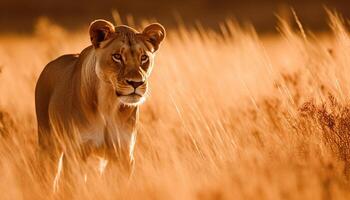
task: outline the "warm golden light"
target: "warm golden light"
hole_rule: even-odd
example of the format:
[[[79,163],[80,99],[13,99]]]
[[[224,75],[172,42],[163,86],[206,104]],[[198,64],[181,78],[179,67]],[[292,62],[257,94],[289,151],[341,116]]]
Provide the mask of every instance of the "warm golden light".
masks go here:
[[[117,165],[110,170],[104,169],[107,162],[83,162],[71,156],[69,171],[65,171],[63,153],[52,170],[38,157],[36,121],[34,109],[34,87],[40,72],[49,61],[63,54],[77,53],[90,44],[87,26],[74,31],[60,26],[45,18],[41,18],[37,23],[34,34],[0,34],[0,135],[0,199],[217,199],[347,199],[350,195],[349,189],[350,145],[350,109],[349,105],[350,89],[350,40],[347,21],[329,12],[329,31],[313,32],[303,25],[303,19],[296,20],[297,13],[291,20],[280,20],[278,34],[257,34],[251,26],[243,28],[233,20],[222,22],[218,31],[200,26],[194,29],[180,25],[167,29],[167,36],[158,53],[150,82],[150,90],[146,101],[141,107],[140,120],[134,154],[136,163],[132,176],[119,171]],[[139,30],[145,23],[136,26]],[[51,176],[44,172],[53,172]]]

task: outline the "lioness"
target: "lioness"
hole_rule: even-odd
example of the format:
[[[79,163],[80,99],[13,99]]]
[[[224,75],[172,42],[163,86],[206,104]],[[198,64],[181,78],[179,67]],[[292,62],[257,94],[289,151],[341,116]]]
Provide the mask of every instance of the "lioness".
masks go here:
[[[133,152],[136,139],[136,126],[138,119],[139,106],[145,100],[148,86],[148,79],[152,71],[155,54],[166,34],[162,25],[155,23],[147,26],[141,33],[125,25],[116,26],[105,20],[96,20],[91,23],[89,30],[92,45],[86,48],[79,54],[64,55],[50,62],[43,70],[37,82],[35,92],[35,102],[38,127],[38,137],[39,145],[44,152],[48,152],[51,157],[62,151],[66,153],[72,146],[74,150],[80,149],[84,158],[95,149],[112,158],[123,160],[132,165],[134,161]]]

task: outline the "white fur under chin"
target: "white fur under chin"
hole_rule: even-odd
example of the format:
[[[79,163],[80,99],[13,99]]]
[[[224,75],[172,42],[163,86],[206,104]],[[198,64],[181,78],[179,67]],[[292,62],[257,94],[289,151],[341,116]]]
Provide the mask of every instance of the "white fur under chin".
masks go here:
[[[136,102],[127,102],[121,99],[126,97],[118,98],[121,104],[132,107],[135,107],[144,103],[146,99],[147,98],[143,96]]]

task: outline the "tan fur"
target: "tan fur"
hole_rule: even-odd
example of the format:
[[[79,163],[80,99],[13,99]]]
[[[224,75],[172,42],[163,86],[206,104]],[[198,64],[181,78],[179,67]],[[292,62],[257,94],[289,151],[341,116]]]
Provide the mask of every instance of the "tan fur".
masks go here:
[[[92,151],[102,151],[104,155],[110,155],[117,159],[125,159],[133,163],[133,150],[136,138],[136,128],[139,106],[144,101],[147,91],[148,85],[147,81],[153,67],[154,55],[165,35],[164,28],[158,24],[153,24],[147,27],[140,33],[127,26],[120,26],[114,27],[111,23],[104,20],[98,20],[91,23],[89,31],[92,44],[79,54],[64,55],[51,62],[45,67],[38,80],[36,87],[35,98],[39,143],[40,147],[51,155],[55,155],[60,151],[68,151],[70,147],[80,149],[85,157]],[[132,85],[134,83],[143,83],[135,89]],[[140,57],[144,58],[148,56],[147,63]],[[120,54],[122,61],[116,59]]]

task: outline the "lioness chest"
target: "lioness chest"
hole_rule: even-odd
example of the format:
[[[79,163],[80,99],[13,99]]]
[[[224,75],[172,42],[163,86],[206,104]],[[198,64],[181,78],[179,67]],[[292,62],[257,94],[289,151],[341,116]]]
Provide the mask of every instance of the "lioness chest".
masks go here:
[[[123,128],[122,124],[118,124],[118,123],[113,117],[107,116],[99,117],[91,123],[88,124],[83,128],[79,131],[80,136],[81,140],[81,145],[88,145],[93,147],[98,148],[104,145],[108,145],[113,144],[113,146],[118,146],[124,148],[128,148],[130,144],[130,140],[135,132]]]
[[[80,132],[81,141],[81,145],[89,144],[95,147],[98,147],[104,144],[105,140],[105,132],[107,128],[105,123],[102,122],[104,121],[99,120],[84,129]]]

